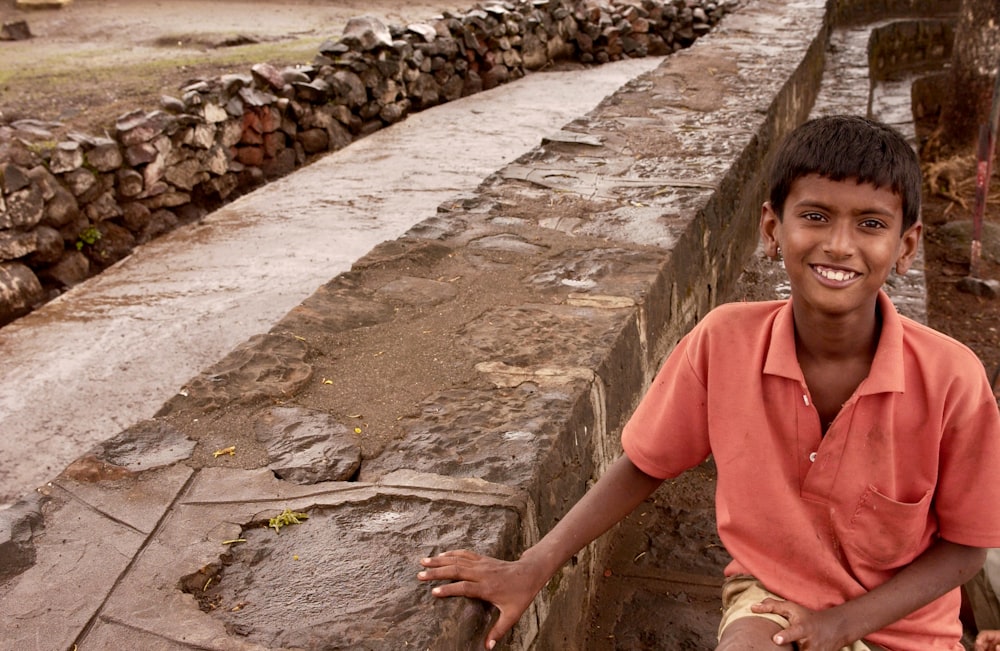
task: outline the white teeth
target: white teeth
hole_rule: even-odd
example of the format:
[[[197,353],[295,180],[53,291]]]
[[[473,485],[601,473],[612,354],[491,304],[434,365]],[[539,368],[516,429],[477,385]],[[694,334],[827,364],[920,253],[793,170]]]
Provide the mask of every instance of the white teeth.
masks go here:
[[[823,277],[836,282],[840,282],[854,278],[857,274],[854,272],[826,269],[817,267],[817,272]]]

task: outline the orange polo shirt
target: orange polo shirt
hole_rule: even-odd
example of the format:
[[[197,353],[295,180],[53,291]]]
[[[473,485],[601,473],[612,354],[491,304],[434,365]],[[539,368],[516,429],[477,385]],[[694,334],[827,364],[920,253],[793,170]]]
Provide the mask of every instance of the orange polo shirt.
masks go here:
[[[718,470],[716,508],[720,538],[733,558],[725,575],[748,574],[758,578],[768,590],[811,609],[822,609],[844,602],[882,584],[927,549],[938,536],[959,544],[981,547],[1000,547],[1000,414],[981,362],[968,348],[934,330],[898,315],[887,295],[880,293],[878,304],[884,321],[872,368],[824,435],[795,353],[793,316],[790,302],[736,303],[716,307],[676,346],[624,430],[622,440],[626,454],[644,473],[663,478],[673,477],[713,456]],[[891,650],[941,649],[960,651],[959,593],[957,589],[892,625],[866,638]]]

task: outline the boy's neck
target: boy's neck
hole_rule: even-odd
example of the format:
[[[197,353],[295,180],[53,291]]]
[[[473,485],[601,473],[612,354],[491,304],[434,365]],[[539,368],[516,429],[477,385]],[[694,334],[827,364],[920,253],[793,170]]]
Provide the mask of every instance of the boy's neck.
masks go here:
[[[875,300],[870,311],[860,312],[856,311],[845,315],[823,315],[797,306],[793,300],[792,306],[795,326],[796,350],[800,360],[805,357],[815,360],[825,360],[832,361],[863,358],[873,359],[881,330],[881,317]]]

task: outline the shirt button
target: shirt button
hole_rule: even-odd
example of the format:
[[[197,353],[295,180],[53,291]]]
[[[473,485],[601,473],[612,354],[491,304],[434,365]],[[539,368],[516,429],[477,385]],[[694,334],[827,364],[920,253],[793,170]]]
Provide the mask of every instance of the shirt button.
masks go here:
[[[815,461],[817,457],[817,452],[812,452],[811,454],[810,452],[809,458],[810,462],[815,462]]]

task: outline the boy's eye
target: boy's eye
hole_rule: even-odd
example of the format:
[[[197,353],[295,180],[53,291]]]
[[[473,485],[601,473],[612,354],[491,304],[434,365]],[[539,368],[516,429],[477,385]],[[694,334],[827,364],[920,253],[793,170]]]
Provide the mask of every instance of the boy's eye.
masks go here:
[[[823,214],[816,212],[807,212],[802,215],[802,218],[808,221],[821,221],[825,220],[825,216]]]
[[[876,229],[882,229],[886,228],[885,223],[878,219],[871,218],[865,220],[861,222],[861,226],[865,228]]]

